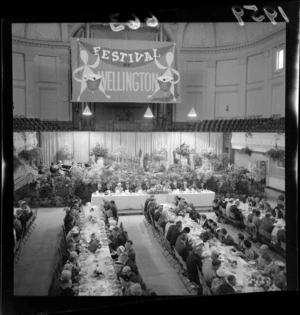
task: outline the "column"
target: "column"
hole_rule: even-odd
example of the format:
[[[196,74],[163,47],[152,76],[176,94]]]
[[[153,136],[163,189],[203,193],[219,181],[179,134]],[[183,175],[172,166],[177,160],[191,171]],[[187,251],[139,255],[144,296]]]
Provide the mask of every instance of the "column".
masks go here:
[[[244,116],[246,119],[247,115],[247,108],[246,93],[246,89],[247,81],[246,83],[247,75],[247,57],[243,57],[239,59],[239,92],[238,96],[240,107],[241,105],[241,110],[238,114],[238,116]]]
[[[204,103],[202,107],[203,109],[202,114],[203,112],[203,119],[202,117],[199,119],[204,120],[211,119],[215,119],[216,115],[215,92],[216,72],[216,60],[208,60],[206,61],[207,69],[207,74],[206,79],[207,77],[206,88],[206,103]]]
[[[34,80],[35,74],[35,61],[34,63],[35,55],[25,53],[25,58],[25,91],[26,98],[25,103],[25,114],[27,118],[32,118],[39,117],[39,103],[40,102],[35,99],[35,81],[37,80]]]

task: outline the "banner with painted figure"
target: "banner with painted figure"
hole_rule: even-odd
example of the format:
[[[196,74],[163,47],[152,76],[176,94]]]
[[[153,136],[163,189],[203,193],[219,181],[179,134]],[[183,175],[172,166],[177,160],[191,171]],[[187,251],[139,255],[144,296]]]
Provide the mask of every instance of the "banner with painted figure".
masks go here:
[[[87,39],[72,39],[72,102],[119,102],[158,103],[181,103],[180,88],[180,75],[178,71],[178,57],[176,43],[166,42],[138,41],[128,40]]]

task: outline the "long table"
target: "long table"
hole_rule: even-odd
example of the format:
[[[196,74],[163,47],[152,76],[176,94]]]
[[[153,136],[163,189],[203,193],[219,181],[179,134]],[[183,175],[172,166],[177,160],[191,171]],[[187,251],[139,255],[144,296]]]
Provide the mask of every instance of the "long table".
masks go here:
[[[149,196],[148,194],[108,194],[110,195],[92,193],[91,204],[94,206],[100,206],[104,204],[104,200],[114,200],[119,210],[132,209],[136,210],[141,208],[141,207]],[[200,192],[192,193],[180,192],[165,194],[155,194],[155,197],[158,203],[169,203],[173,202],[176,195],[181,197],[185,199],[188,203],[192,203],[196,207],[210,207],[215,197],[215,193],[211,191],[204,191]]]
[[[91,234],[94,233],[97,239],[100,240],[101,248],[97,250],[94,254],[90,252],[86,249],[80,252],[79,256],[79,260],[81,267],[79,283],[79,296],[106,296],[121,295],[121,288],[116,282],[116,275],[108,244],[104,221],[102,220],[101,213],[98,208],[91,214],[89,211],[90,207],[86,207],[83,214],[81,216],[82,225],[81,234],[83,240],[88,243],[90,239]],[[95,269],[102,272],[104,276],[97,278],[93,275]],[[92,214],[94,220],[90,220]]]
[[[212,251],[217,250],[220,254],[219,258],[222,262],[222,268],[228,275],[231,274],[235,276],[237,281],[235,291],[244,293],[251,292],[276,291],[279,290],[274,284],[269,286],[267,289],[260,284],[259,281],[253,281],[250,277],[265,279],[263,280],[272,282],[268,277],[262,276],[262,272],[255,269],[255,267],[231,250],[234,247],[223,244],[219,241],[215,239],[204,243],[204,248],[203,257],[210,257]],[[168,227],[178,221],[182,221],[182,227],[189,227],[191,232],[187,235],[193,247],[202,242],[200,239],[200,235],[204,230],[199,223],[195,222],[188,217],[177,216],[169,209],[174,205],[170,204],[163,204],[164,210],[168,210],[168,219],[174,223],[167,222]],[[236,267],[232,266],[232,261],[236,261],[237,265]]]

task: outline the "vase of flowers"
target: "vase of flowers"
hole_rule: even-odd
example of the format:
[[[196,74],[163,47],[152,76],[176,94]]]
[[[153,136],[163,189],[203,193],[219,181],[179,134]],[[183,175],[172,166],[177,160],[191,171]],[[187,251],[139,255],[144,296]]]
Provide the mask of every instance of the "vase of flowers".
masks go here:
[[[90,155],[94,155],[95,157],[95,162],[99,165],[104,165],[104,158],[107,157],[108,153],[108,149],[104,148],[105,147],[97,143],[91,150],[90,153]],[[99,159],[99,163],[98,161]]]

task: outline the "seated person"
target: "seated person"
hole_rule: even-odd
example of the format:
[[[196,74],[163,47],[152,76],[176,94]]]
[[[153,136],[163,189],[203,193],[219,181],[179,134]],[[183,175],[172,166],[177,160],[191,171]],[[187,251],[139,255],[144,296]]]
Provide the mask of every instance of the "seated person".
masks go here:
[[[158,208],[158,209],[155,210],[154,215],[154,221],[157,222],[158,222],[158,221],[162,214],[163,208],[163,207],[161,204]]]
[[[201,220],[200,224],[204,230],[205,229],[210,228],[210,227],[209,223],[205,214],[201,215]]]
[[[247,222],[250,226],[253,222],[253,218],[256,212],[256,209],[252,209],[252,213],[249,214],[247,218]]]
[[[265,254],[264,257],[264,266],[265,266],[263,271],[263,275],[268,276],[268,277],[272,278],[274,273],[275,273],[275,264],[273,260],[270,255]]]
[[[240,253],[240,251],[238,254],[240,257],[248,261],[251,261],[255,260],[255,254],[253,250],[252,249],[252,245],[250,241],[249,240],[245,240],[243,244],[244,253]]]
[[[128,256],[128,258],[132,260],[133,263],[136,263],[136,254],[132,246],[133,246],[133,242],[131,240],[127,240],[125,244],[125,251],[127,252]]]
[[[273,216],[273,210],[271,206],[267,201],[265,204],[265,214],[268,213],[272,214],[270,215]]]
[[[28,222],[28,217],[26,213],[21,209],[17,209],[16,212],[17,221],[18,219],[21,223],[23,231],[25,231],[27,220]]]
[[[209,281],[210,282],[209,286],[211,286],[211,283],[214,277],[215,279],[216,275],[216,271],[218,268],[216,270],[214,269],[212,264],[218,262],[219,260],[219,251],[218,253],[215,249],[211,252],[211,256],[209,257],[204,258],[202,264],[202,272],[205,280],[209,278],[210,278]],[[213,273],[213,277],[210,277],[212,273]],[[217,263],[218,266],[222,265]]]
[[[117,247],[121,246],[120,245],[124,246],[125,245],[125,241],[123,237],[121,236],[121,232],[119,228],[117,227],[116,227],[112,229],[112,240],[109,240],[109,245],[110,249],[115,250],[116,252]]]
[[[51,294],[52,296],[69,295],[65,293],[69,292],[68,291],[64,291],[67,288],[71,288],[69,281],[71,280],[71,272],[68,270],[63,270],[61,273],[60,278],[55,281],[52,290]],[[75,287],[73,293],[71,292],[70,296],[74,295],[77,290]],[[63,290],[64,292],[62,295]]]
[[[184,233],[178,237],[175,246],[175,248],[178,254],[182,257],[183,261],[185,261],[185,263],[187,259],[192,250],[192,248],[187,244],[188,238],[186,233]]]
[[[242,223],[244,218],[243,216],[240,210],[241,209],[238,209],[239,204],[240,206],[240,202],[238,199],[234,201],[236,202],[231,206],[230,211],[230,212],[234,214],[234,217],[236,221],[241,221]]]
[[[120,278],[121,276],[126,282],[131,281],[129,282],[137,283],[141,285],[142,290],[146,290],[147,288],[147,287],[140,274],[139,272],[137,276],[134,272],[132,272],[130,267],[128,266],[124,266],[121,272]]]
[[[77,282],[80,269],[78,259],[78,254],[75,252],[71,252],[69,258],[66,263],[66,264],[70,264],[72,267],[72,278]]]
[[[115,188],[115,192],[118,193],[122,193],[123,192],[123,188],[120,182],[116,185],[118,186]]]
[[[218,226],[216,222],[213,222],[212,225],[212,233],[216,238],[217,236],[217,231],[216,231],[218,228]]]
[[[114,200],[111,200],[110,202],[110,206],[109,208],[112,212],[113,217],[117,222],[118,220],[118,212],[117,207]]]
[[[198,214],[194,207],[190,206],[187,209],[188,214],[189,212],[189,217],[194,221],[198,223],[199,223],[199,219],[200,217],[199,212]]]
[[[220,210],[220,206],[219,201],[216,197],[213,201],[212,207],[214,212],[215,212],[215,213],[217,217],[219,222],[219,218],[220,219],[222,215],[222,211]]]
[[[110,203],[106,200],[104,200],[103,208],[105,212],[106,211],[110,209]]]
[[[284,215],[283,211],[283,207],[277,206],[276,206],[273,211],[273,217],[276,219],[282,219]]]
[[[221,285],[219,288],[218,294],[222,295],[225,294],[234,294],[235,292],[234,286],[236,285],[236,277],[233,275],[228,275],[225,279],[224,283],[222,284]]]
[[[210,268],[204,272],[203,273],[204,279],[209,287],[211,287],[211,284],[214,278],[216,278],[217,275],[216,274],[217,270],[221,267],[221,260],[217,259],[218,260],[212,261],[211,266],[211,268]]]
[[[223,243],[228,246],[234,246],[235,244],[235,243],[232,237],[230,236],[225,228],[223,228],[221,229],[222,239],[222,243]]]
[[[70,232],[66,238],[66,244],[68,245],[70,243],[79,244],[79,242],[81,238],[79,231],[80,230],[76,227],[74,227]]]
[[[171,246],[175,246],[175,245],[177,238],[182,230],[182,223],[181,221],[177,221],[175,224],[170,227],[166,236],[167,240],[170,242]]]
[[[180,183],[177,182],[177,180],[174,180],[170,185],[170,188],[173,190],[180,189],[183,187],[181,187]]]
[[[282,290],[286,290],[287,288],[286,269],[286,264],[280,261],[276,261],[273,275],[273,280],[276,287]]]
[[[63,263],[67,263],[65,262],[68,261],[69,258],[71,253],[75,251],[76,251],[76,245],[74,243],[70,243],[67,245],[67,249],[64,251],[63,256]]]
[[[243,246],[245,238],[243,234],[242,233],[238,233],[237,242],[234,246],[235,246],[236,250],[239,251],[243,252],[244,251],[244,247]]]
[[[265,215],[265,217],[261,219],[260,224],[260,230],[271,234],[274,227],[273,223],[274,223],[271,218],[271,213],[269,212],[268,211]]]
[[[268,273],[273,267],[270,269],[270,267],[266,267],[271,263],[272,265],[272,259],[268,253],[266,251],[265,253],[259,256],[256,261],[257,261],[257,269],[262,271]]]
[[[196,246],[195,246],[193,250],[188,257],[186,261],[187,268],[188,278],[192,283],[196,283],[199,287],[202,287],[200,281],[198,272],[202,272],[202,263],[203,243]],[[201,294],[201,292],[198,293]]]
[[[210,228],[207,229],[203,232],[200,234],[200,239],[204,241],[202,242],[207,242],[209,240],[213,239],[214,235],[211,232]]]
[[[122,262],[123,266],[123,268],[127,266],[129,266],[132,272],[137,276],[138,276],[138,269],[135,263],[130,259],[129,258],[127,252],[123,252],[119,257],[119,261]]]
[[[129,191],[131,192],[135,192],[137,187],[137,186],[135,182],[136,181],[134,181],[130,183],[129,187]]]
[[[21,221],[19,220],[18,219],[17,215],[14,215],[14,227],[16,235],[16,241],[19,241],[22,235],[23,230]]]
[[[117,247],[116,251],[113,251],[112,249],[111,256],[116,262],[118,260],[120,255],[124,252],[125,252],[125,247],[121,245]]]
[[[163,231],[165,235],[165,229],[166,225],[168,222],[168,212],[167,210],[163,210],[160,217],[159,218],[157,222],[159,226],[163,228]]]
[[[227,273],[223,268],[219,268],[216,272],[216,277],[212,280],[211,284],[211,288],[210,288],[213,295],[218,295],[219,293],[219,289],[222,284],[226,283],[226,278],[228,274]]]

